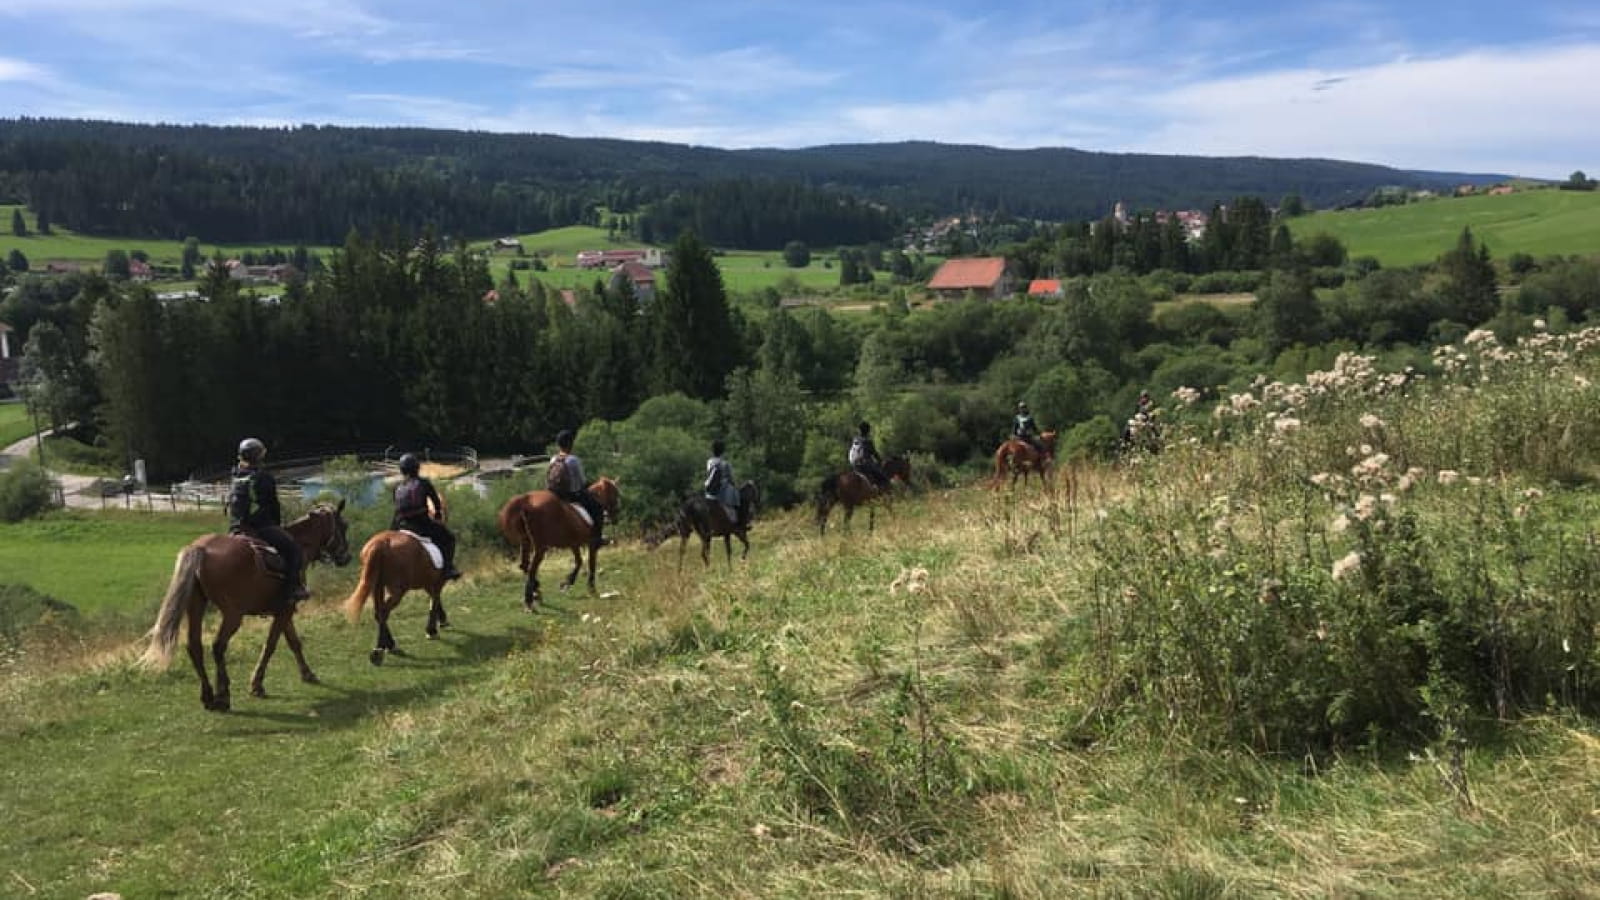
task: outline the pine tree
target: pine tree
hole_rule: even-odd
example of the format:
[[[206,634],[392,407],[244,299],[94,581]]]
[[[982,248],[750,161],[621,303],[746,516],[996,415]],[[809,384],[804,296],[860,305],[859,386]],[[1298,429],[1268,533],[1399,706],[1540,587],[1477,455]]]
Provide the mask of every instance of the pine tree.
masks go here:
[[[28,230],[21,208],[14,208],[12,218],[12,231],[15,236],[20,238],[28,236]]]
[[[651,309],[653,387],[658,394],[680,391],[698,398],[718,397],[740,354],[721,275],[708,247],[691,231],[684,231],[674,245],[666,277],[666,289],[659,294]]]
[[[1496,276],[1487,246],[1476,243],[1469,228],[1464,228],[1455,248],[1439,258],[1438,269],[1444,279],[1438,290],[1443,317],[1471,326],[1482,323],[1493,317],[1498,310],[1498,296]]]

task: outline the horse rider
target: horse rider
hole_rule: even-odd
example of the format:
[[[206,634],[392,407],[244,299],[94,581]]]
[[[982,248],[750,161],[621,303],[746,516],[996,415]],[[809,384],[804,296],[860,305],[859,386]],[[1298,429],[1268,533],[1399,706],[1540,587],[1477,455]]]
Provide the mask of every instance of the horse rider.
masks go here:
[[[229,534],[254,537],[271,546],[285,563],[283,586],[280,602],[286,609],[310,596],[302,581],[304,562],[303,553],[297,542],[283,528],[275,477],[261,465],[267,452],[263,442],[255,438],[245,438],[238,447],[238,463],[232,475],[232,486],[227,506],[230,521]]]
[[[445,504],[432,482],[420,475],[420,461],[415,454],[407,453],[400,457],[398,467],[403,479],[394,492],[395,511],[391,527],[396,530],[406,530],[430,539],[439,547],[443,558],[444,578],[450,581],[461,576],[454,563],[457,539],[443,523],[448,513]]]
[[[719,439],[712,442],[711,449],[712,455],[706,462],[706,475],[703,485],[704,496],[709,500],[714,500],[724,507],[731,525],[737,525],[740,520],[740,497],[734,482],[734,476],[731,464],[725,457],[725,442]]]
[[[610,543],[602,537],[604,510],[600,502],[591,495],[581,460],[571,452],[575,436],[571,429],[564,429],[557,436],[558,453],[552,458],[547,474],[547,487],[563,501],[580,505],[591,516],[591,547],[601,547]]]
[[[1154,414],[1154,402],[1148,391],[1141,391],[1137,400],[1135,415],[1144,415],[1147,419]]]
[[[1038,453],[1044,453],[1044,448],[1041,441],[1039,428],[1026,403],[1018,402],[1011,429],[1013,437],[1026,443]]]
[[[848,459],[851,469],[869,480],[871,484],[880,489],[886,489],[891,481],[882,468],[881,459],[871,437],[871,425],[865,421],[858,423],[858,434],[852,438],[848,454]]]

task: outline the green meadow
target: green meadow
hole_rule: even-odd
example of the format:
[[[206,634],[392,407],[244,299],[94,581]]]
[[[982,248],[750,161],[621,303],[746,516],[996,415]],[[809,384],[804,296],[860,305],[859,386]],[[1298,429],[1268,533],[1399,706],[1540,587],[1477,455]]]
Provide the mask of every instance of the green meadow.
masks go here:
[[[29,415],[25,404],[18,402],[0,403],[0,449],[33,434],[33,420]]]
[[[110,250],[145,251],[154,265],[178,267],[181,262],[184,241],[92,236],[79,234],[57,225],[52,226],[52,235],[39,235],[34,229],[34,215],[24,207],[24,215],[30,231],[26,237],[16,238],[9,229],[12,211],[18,207],[0,205],[0,259],[12,249],[18,249],[28,258],[31,268],[42,269],[46,262],[59,261],[99,266]],[[261,251],[272,249],[287,251],[294,249],[295,241],[246,245],[222,245],[205,242],[202,235],[201,252],[207,260],[214,255],[233,257],[249,250]],[[318,246],[307,249],[326,255],[330,248]]]
[[[1444,197],[1374,209],[1317,212],[1288,222],[1297,241],[1322,233],[1331,234],[1345,243],[1351,256],[1374,256],[1385,265],[1398,266],[1431,261],[1454,246],[1464,227],[1470,227],[1475,237],[1487,244],[1497,261],[1519,252],[1535,255],[1600,254],[1600,192],[1576,192],[1542,189],[1497,196]]]

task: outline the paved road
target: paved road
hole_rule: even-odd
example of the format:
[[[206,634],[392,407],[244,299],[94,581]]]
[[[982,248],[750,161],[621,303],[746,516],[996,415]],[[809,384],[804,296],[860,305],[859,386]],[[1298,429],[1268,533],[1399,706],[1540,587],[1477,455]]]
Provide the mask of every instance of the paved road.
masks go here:
[[[98,488],[101,479],[95,477],[50,470],[49,475],[60,488],[62,498],[68,508],[98,509],[115,506],[119,508],[130,503],[157,509],[170,509],[165,497],[153,498],[143,493],[134,494],[130,499],[120,495],[113,497],[102,498]],[[0,470],[8,469],[14,459],[24,458],[35,454],[36,436],[30,436],[0,449]],[[43,436],[49,436],[52,432],[48,429],[43,432]]]

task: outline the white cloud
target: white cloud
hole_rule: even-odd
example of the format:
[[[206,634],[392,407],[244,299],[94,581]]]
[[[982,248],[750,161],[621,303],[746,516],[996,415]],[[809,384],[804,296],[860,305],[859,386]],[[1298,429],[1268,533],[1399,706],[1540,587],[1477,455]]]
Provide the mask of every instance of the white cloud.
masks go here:
[[[1470,51],[1447,57],[1405,60],[1344,71],[1316,69],[1285,70],[1188,84],[1140,100],[1140,108],[1161,125],[1129,142],[1134,147],[1155,152],[1323,157],[1377,161],[1399,166],[1499,171],[1511,164],[1539,166],[1536,171],[1517,171],[1513,174],[1556,176],[1571,171],[1571,155],[1600,146],[1600,96],[1592,86],[1600,69],[1600,43]]]
[[[17,82],[43,84],[51,82],[53,78],[49,71],[43,67],[24,60],[0,56],[0,82]]]
[[[689,57],[678,53],[663,53],[650,60],[631,60],[619,65],[564,66],[553,68],[533,78],[529,86],[543,90],[598,91],[625,89],[679,89],[701,94],[758,94],[790,89],[822,87],[838,79],[837,73],[802,66],[767,48],[745,47]]]

